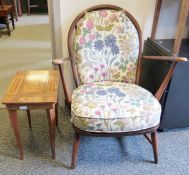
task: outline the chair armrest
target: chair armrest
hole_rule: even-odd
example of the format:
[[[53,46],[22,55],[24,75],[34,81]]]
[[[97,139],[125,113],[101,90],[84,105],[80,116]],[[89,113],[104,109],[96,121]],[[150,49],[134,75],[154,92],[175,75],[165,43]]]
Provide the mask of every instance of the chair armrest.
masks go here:
[[[70,60],[70,57],[66,57],[66,58],[55,59],[52,61],[52,65],[53,64],[58,66],[61,78],[61,80],[63,87],[64,92],[66,100],[66,103],[69,105],[71,105],[71,101],[72,101],[71,95],[68,90],[68,87],[65,80],[64,69],[63,63],[66,61]]]
[[[186,62],[187,60],[187,58],[183,57],[169,56],[143,56],[143,59],[152,60],[158,60],[171,61],[182,62]]]
[[[63,61],[67,61],[71,60],[70,57],[65,57],[67,58],[61,58],[52,60],[52,64],[57,65],[63,64],[65,62]]]

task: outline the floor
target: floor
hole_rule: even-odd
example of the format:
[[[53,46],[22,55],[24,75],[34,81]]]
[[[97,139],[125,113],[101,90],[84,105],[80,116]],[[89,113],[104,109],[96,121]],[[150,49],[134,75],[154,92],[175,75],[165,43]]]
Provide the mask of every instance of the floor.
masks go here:
[[[188,175],[189,169],[188,163],[189,161],[189,128],[170,130],[158,134],[159,140],[159,164],[154,164],[152,148],[143,136],[138,136],[119,138],[98,138],[82,137],[79,152],[77,166],[73,171],[70,167],[72,153],[73,131],[70,120],[70,114],[67,108],[59,109],[59,125],[56,129],[56,160],[51,160],[47,119],[45,111],[41,110],[32,111],[32,130],[29,129],[25,111],[19,111],[20,134],[24,148],[24,161],[18,160],[18,150],[15,143],[13,132],[11,127],[6,109],[0,109],[0,175],[68,175],[119,175]],[[39,16],[31,15],[31,16],[22,16],[16,24],[16,29],[11,33],[11,37],[4,35],[0,39],[0,99],[12,77],[17,71],[22,70],[47,68],[51,68],[51,51],[49,39],[48,16],[44,15]]]
[[[143,136],[133,136],[121,138],[101,138],[81,137],[81,140],[77,165],[74,170],[70,169],[72,152],[73,132],[70,120],[70,115],[68,109],[64,108],[65,109],[59,109],[59,125],[56,129],[56,160],[52,161],[51,157],[49,140],[48,125],[45,111],[32,111],[32,130],[29,129],[27,120],[26,111],[19,111],[19,118],[20,130],[24,151],[25,159],[22,161],[18,159],[18,150],[16,146],[12,129],[9,120],[7,111],[4,109],[0,109],[0,174],[3,175],[79,175],[148,175],[188,175],[189,169],[188,163],[189,161],[189,128],[173,130],[169,130],[158,134],[159,140],[159,162],[156,166],[153,161],[153,154],[151,146]]]
[[[51,68],[51,59],[52,61],[51,49],[50,36],[48,15],[33,15],[33,14],[29,16],[25,15],[19,18],[18,22],[15,22],[15,30],[12,30],[10,38],[7,34],[5,30],[1,30],[2,36],[0,39],[0,97],[0,101],[1,101],[6,89],[10,82],[14,74],[19,71],[25,70],[40,69],[44,69]],[[1,105],[0,103],[0,107],[4,107]]]

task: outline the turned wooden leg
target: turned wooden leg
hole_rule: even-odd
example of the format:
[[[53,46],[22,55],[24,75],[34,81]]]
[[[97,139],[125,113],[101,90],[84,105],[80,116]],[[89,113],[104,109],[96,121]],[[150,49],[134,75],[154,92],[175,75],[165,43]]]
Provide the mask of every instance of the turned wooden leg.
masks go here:
[[[151,137],[153,150],[155,162],[157,165],[158,161],[158,147],[157,143],[158,145],[157,141],[158,143],[157,138],[157,132],[156,131],[152,133],[151,132]]]
[[[78,133],[75,133],[73,144],[73,146],[72,159],[71,168],[74,169],[76,164],[78,152],[80,141],[80,137]]]
[[[56,126],[58,126],[58,103],[55,104],[55,108],[56,120]]]
[[[52,109],[47,109],[47,114],[49,127],[50,143],[51,147],[52,159],[55,159],[55,121],[56,123],[55,114],[55,108],[54,105]]]
[[[31,117],[30,110],[27,110],[27,114],[29,126],[30,130],[32,128],[31,123]]]
[[[17,111],[15,110],[10,110],[9,113],[10,120],[14,133],[16,141],[16,143],[19,149],[20,159],[21,160],[23,160],[23,149],[20,139],[19,133],[19,129],[17,117]]]

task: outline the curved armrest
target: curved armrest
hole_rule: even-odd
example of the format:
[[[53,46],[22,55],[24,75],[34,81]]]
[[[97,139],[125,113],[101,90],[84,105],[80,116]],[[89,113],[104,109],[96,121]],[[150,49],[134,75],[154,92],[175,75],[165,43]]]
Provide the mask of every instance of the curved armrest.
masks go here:
[[[65,62],[63,61],[67,61],[71,60],[70,57],[65,57],[67,58],[61,58],[52,60],[52,64],[57,65],[63,64]]]
[[[64,93],[66,98],[66,102],[69,106],[70,105],[72,100],[71,99],[71,95],[68,90],[68,87],[65,80],[64,70],[63,63],[66,61],[70,60],[70,57],[66,57],[66,58],[55,59],[51,62],[53,63],[51,64],[58,65],[59,70],[60,74],[63,87]]]
[[[169,61],[184,62],[188,61],[187,60],[187,58],[183,57],[169,56],[143,56],[144,59],[151,60],[162,60],[167,61],[165,60]]]

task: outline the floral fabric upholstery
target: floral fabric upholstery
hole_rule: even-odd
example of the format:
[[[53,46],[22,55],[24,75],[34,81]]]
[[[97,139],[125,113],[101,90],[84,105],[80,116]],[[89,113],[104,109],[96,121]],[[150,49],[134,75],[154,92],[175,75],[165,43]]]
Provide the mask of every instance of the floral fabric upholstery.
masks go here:
[[[160,121],[161,107],[159,103],[153,96],[151,93],[141,87],[134,84],[125,83],[119,82],[115,82],[106,81],[102,82],[96,82],[83,85],[74,90],[72,97],[72,104],[71,108],[72,114],[72,123],[78,128],[85,131],[96,132],[125,132],[136,131],[149,128],[158,125]]]
[[[124,82],[133,83],[135,82],[136,72],[139,50],[139,38],[138,33],[134,25],[131,20],[127,17],[125,13],[121,11],[109,10],[99,10],[97,11],[87,12],[83,18],[78,22],[76,31],[74,37],[74,45],[76,53],[76,61],[80,82],[82,84],[107,80]]]

